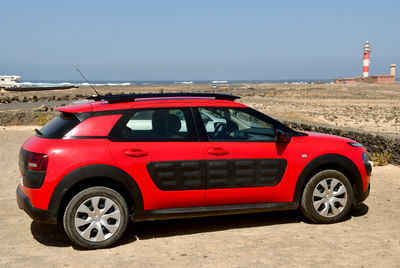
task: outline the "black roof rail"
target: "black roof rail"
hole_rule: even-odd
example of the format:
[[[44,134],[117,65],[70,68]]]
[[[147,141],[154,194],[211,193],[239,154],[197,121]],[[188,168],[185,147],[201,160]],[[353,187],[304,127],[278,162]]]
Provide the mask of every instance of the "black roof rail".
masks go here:
[[[213,98],[221,100],[228,100],[233,101],[240,98],[239,96],[231,95],[227,94],[211,93],[144,93],[140,94],[122,94],[116,95],[94,96],[87,98],[92,99],[96,101],[107,101],[110,103],[116,103],[131,102],[137,99],[150,98],[171,98],[175,97],[182,98],[186,97],[191,98]]]

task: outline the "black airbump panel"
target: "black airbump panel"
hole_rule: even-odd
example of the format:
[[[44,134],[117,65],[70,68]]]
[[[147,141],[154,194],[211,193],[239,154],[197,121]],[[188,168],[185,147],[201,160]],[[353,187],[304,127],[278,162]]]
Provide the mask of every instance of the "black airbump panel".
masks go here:
[[[149,162],[147,165],[147,169],[152,179],[158,188],[162,190],[190,190],[205,189],[205,182],[206,178],[205,173],[205,160],[196,160],[194,161],[180,161],[158,162]]]
[[[228,188],[253,187],[258,187],[275,186],[280,182],[285,172],[288,162],[284,159],[228,159],[226,160],[210,160],[178,161],[152,162],[147,163],[147,169],[153,181],[158,188],[165,191],[182,190],[217,189]]]
[[[258,187],[273,186],[279,184],[283,176],[288,162],[284,159],[230,159],[226,160],[207,160],[207,188],[210,189],[228,188],[251,187]]]

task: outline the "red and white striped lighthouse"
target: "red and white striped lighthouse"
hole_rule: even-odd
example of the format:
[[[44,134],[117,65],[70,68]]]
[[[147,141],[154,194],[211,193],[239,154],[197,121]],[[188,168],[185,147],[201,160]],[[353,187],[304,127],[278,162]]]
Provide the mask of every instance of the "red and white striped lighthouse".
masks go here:
[[[368,41],[367,40],[363,48],[364,53],[363,54],[363,72],[362,76],[365,78],[366,77],[368,77],[369,73],[370,55],[371,49],[370,45]]]

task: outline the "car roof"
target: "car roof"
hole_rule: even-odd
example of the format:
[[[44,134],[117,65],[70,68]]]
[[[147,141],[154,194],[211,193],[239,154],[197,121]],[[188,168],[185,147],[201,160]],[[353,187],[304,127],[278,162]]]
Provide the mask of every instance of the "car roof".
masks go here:
[[[247,107],[244,105],[233,101],[241,97],[226,94],[208,93],[168,93],[164,94],[160,93],[155,94],[134,94],[122,95],[96,96],[92,97],[85,103],[75,104],[67,106],[58,107],[55,109],[62,112],[75,113],[79,113],[103,111],[120,110],[139,108],[170,107],[213,106],[216,107]]]

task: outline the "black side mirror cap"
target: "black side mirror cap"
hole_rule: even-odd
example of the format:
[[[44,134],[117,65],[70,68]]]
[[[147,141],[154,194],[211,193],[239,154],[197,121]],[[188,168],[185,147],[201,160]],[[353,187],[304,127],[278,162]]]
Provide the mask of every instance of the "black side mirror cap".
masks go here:
[[[279,129],[276,129],[276,142],[283,143],[288,143],[290,142],[292,137],[291,136],[290,134],[286,133],[283,131]]]

